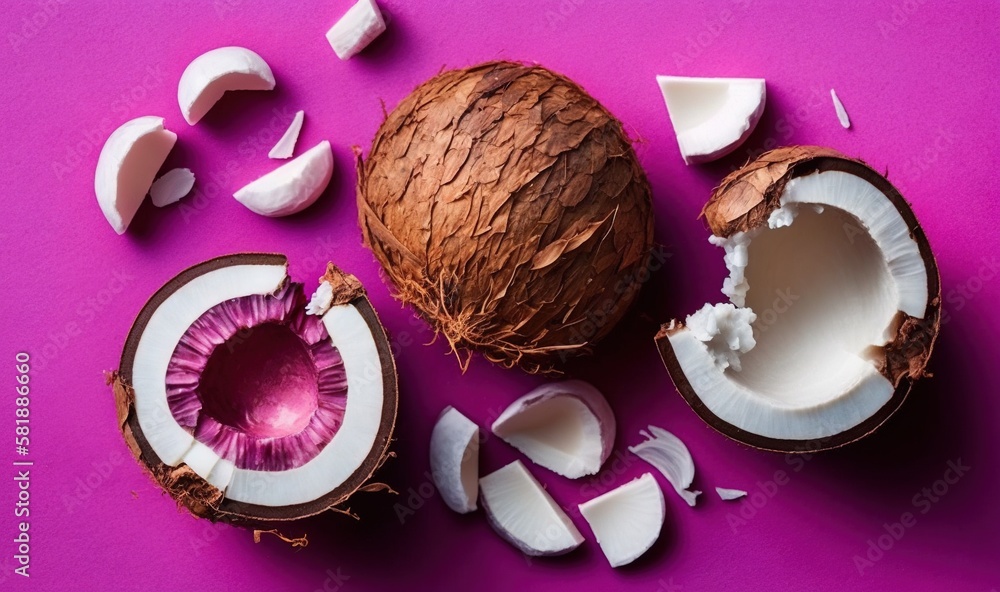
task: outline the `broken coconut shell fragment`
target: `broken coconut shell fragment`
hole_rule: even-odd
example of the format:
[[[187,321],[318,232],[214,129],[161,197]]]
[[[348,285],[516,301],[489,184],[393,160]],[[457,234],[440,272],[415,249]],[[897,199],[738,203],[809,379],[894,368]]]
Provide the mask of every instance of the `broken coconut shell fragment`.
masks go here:
[[[213,259],[183,271],[153,295],[138,316],[126,340],[119,370],[111,375],[120,428],[132,453],[169,495],[197,516],[255,528],[330,511],[348,512],[344,504],[355,492],[381,488],[369,480],[388,456],[397,410],[396,370],[385,334],[359,280],[330,265],[320,284],[330,284],[330,296],[319,316],[306,315],[307,300],[301,284],[289,282],[286,257],[273,254],[239,254]]]
[[[467,69],[442,72],[416,89],[389,114],[376,134],[367,160],[358,159],[358,207],[364,241],[385,269],[401,300],[412,305],[456,350],[477,350],[493,362],[534,372],[551,370],[562,358],[586,352],[620,320],[638,292],[652,246],[653,222],[649,184],[619,121],[575,83],[542,67],[494,61]]]
[[[706,423],[733,439],[761,449],[792,452],[812,451],[842,446],[873,432],[901,406],[915,381],[923,377],[940,327],[940,286],[937,266],[926,237],[909,205],[887,179],[862,162],[827,148],[800,146],[772,150],[725,178],[702,211],[715,244],[724,248],[729,275],[722,290],[729,300],[664,325],[655,340],[678,391]]]

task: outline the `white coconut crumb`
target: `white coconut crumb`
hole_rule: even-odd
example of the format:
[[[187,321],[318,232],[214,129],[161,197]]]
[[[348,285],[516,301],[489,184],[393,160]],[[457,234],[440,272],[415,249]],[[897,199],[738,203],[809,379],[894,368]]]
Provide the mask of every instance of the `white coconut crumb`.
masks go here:
[[[790,226],[797,214],[797,209],[796,204],[782,204],[780,207],[772,211],[768,219],[768,228],[775,229]]]
[[[701,309],[686,317],[685,324],[694,337],[705,343],[717,366],[722,370],[731,368],[736,371],[741,371],[740,355],[748,352],[756,345],[751,324],[756,320],[756,315],[750,308],[739,308],[730,303],[705,304]]]
[[[306,314],[320,316],[325,314],[332,307],[333,293],[333,289],[331,284],[326,281],[322,281],[312,296],[306,308]]]
[[[709,242],[714,245],[723,247],[725,251],[724,261],[731,274],[724,281],[722,292],[735,305],[741,307],[745,305],[745,299],[749,286],[745,277],[745,270],[748,263],[748,248],[751,237],[748,232],[738,232],[727,238],[719,237],[714,235],[709,237]]]
[[[835,90],[831,88],[830,91],[832,99],[838,119],[844,129],[850,129],[851,123],[847,113]]]
[[[291,123],[282,136],[268,154],[268,157],[272,159],[287,159],[292,157],[294,153],[294,149],[301,131],[304,119],[304,110],[299,110],[295,114]]]
[[[722,500],[729,501],[739,499],[746,496],[747,492],[742,490],[717,487],[715,489],[717,493]]]

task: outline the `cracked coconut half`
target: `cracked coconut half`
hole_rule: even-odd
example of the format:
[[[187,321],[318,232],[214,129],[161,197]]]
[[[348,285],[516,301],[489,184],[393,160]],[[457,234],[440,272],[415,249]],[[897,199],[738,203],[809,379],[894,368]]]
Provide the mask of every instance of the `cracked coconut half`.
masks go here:
[[[819,450],[844,445],[873,432],[902,404],[913,382],[922,377],[940,326],[940,290],[937,266],[925,236],[909,205],[887,179],[860,161],[820,147],[790,147],[771,151],[725,178],[702,212],[713,235],[709,241],[723,248],[729,273],[722,290],[730,302],[706,306],[682,320],[665,324],[655,340],[677,388],[692,408],[709,424],[732,439],[760,448],[779,451]]]
[[[253,527],[306,517],[330,510],[346,512],[345,503],[353,493],[385,487],[368,481],[387,457],[397,409],[396,372],[386,336],[358,280],[330,265],[309,308],[302,284],[290,282],[284,255],[240,254],[214,259],[188,269],[163,286],[142,309],[127,338],[119,370],[111,376],[120,427],[133,454],[167,493],[197,516]]]

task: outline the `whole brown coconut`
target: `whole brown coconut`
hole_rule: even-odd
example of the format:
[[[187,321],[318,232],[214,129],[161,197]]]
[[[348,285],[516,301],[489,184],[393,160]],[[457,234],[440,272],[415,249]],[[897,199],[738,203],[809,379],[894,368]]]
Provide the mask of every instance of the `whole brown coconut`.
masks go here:
[[[364,239],[394,283],[400,300],[412,304],[455,349],[475,349],[504,367],[518,365],[530,372],[549,371],[558,360],[587,351],[621,319],[640,288],[638,271],[646,265],[652,245],[653,223],[649,185],[619,121],[575,83],[542,67],[494,61],[467,69],[443,72],[414,90],[386,119],[376,134],[367,161],[358,160],[359,220]]]

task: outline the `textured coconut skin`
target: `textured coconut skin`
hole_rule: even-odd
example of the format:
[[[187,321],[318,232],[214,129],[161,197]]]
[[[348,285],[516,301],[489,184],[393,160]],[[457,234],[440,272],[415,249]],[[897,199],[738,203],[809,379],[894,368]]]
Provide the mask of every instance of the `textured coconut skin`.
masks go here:
[[[179,504],[196,516],[250,528],[271,528],[276,524],[316,515],[328,511],[351,514],[345,504],[355,492],[391,490],[387,485],[371,481],[374,472],[394,453],[389,451],[398,405],[398,391],[395,365],[385,333],[359,281],[330,264],[322,280],[329,281],[334,288],[333,305],[350,303],[357,308],[372,330],[382,364],[382,376],[385,389],[380,431],[368,456],[362,464],[346,481],[329,493],[311,502],[279,507],[256,505],[227,499],[219,489],[209,483],[184,463],[174,466],[165,465],[151,448],[142,432],[135,409],[131,375],[135,349],[149,319],[158,306],[183,285],[206,272],[234,265],[288,265],[284,255],[245,253],[216,258],[184,270],[150,298],[137,317],[126,340],[119,369],[107,376],[114,395],[118,424],[128,448],[157,484]],[[286,541],[302,546],[304,539]]]
[[[386,118],[375,137],[367,160],[358,159],[357,202],[364,241],[385,269],[400,299],[411,304],[457,349],[478,349],[490,360],[506,366],[518,365],[531,372],[548,371],[562,358],[585,352],[620,320],[638,292],[637,271],[647,264],[654,234],[649,185],[619,121],[575,83],[541,67],[494,61],[467,69],[443,72],[417,88]]]
[[[663,325],[655,339],[662,358],[676,387],[691,408],[708,424],[721,433],[737,441],[760,449],[783,452],[810,452],[840,447],[869,435],[886,422],[901,406],[916,381],[927,375],[926,368],[940,329],[941,302],[939,271],[928,241],[909,204],[888,180],[861,160],[849,158],[832,149],[812,146],[793,146],[772,150],[727,176],[713,193],[701,214],[714,235],[725,237],[765,225],[772,211],[780,207],[779,201],[786,185],[791,179],[823,171],[842,171],[861,177],[879,189],[896,208],[906,223],[926,266],[928,282],[928,303],[923,317],[917,319],[899,311],[894,322],[896,336],[887,345],[870,350],[880,372],[896,387],[891,399],[872,416],[849,430],[828,437],[812,440],[789,440],[770,438],[748,432],[722,420],[704,405],[682,370],[668,338],[671,334],[684,328],[684,324],[676,320]]]

